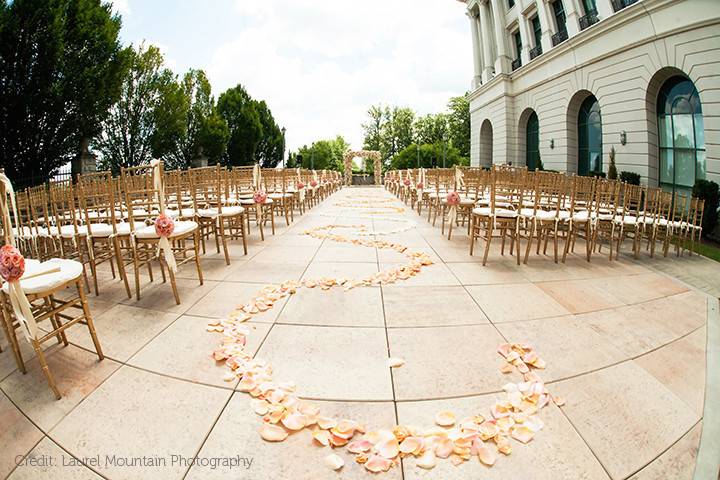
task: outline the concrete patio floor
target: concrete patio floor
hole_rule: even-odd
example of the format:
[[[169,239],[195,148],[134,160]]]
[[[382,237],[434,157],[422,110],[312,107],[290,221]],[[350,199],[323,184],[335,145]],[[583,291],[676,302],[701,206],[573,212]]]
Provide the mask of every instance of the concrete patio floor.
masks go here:
[[[406,231],[381,237],[428,253],[435,263],[412,278],[392,285],[327,291],[305,289],[249,322],[249,348],[272,365],[277,381],[296,381],[300,397],[311,399],[325,412],[364,421],[369,429],[404,424],[431,428],[436,412],[450,409],[460,417],[485,413],[507,381],[521,381],[519,374],[502,375],[496,346],[505,342],[529,342],[548,363],[540,374],[552,394],[566,398],[565,406],[550,405],[541,411],[545,426],[528,445],[516,444],[512,453],[488,469],[475,459],[457,467],[443,460],[433,470],[419,469],[411,457],[382,476],[388,479],[665,479],[691,479],[701,432],[705,391],[707,303],[720,277],[720,265],[698,257],[650,259],[644,251],[639,261],[623,255],[618,262],[596,254],[590,264],[575,254],[564,264],[532,253],[528,265],[517,266],[512,257],[493,248],[487,267],[481,265],[481,256],[469,257],[467,234],[456,230],[450,241],[413,211],[381,213],[370,220],[361,208],[347,207],[362,196],[395,197],[378,188],[345,188],[297,219],[288,229],[279,218],[277,233],[262,242],[253,230],[246,257],[238,241],[232,245],[232,264],[228,267],[210,244],[202,261],[206,282],[199,287],[192,268],[181,269],[178,283],[183,304],[176,306],[168,283],[144,284],[141,301],[127,299],[122,285],[104,269],[100,295],[90,301],[106,360],[98,363],[84,328],[70,330],[70,347],[50,346],[48,360],[64,398],[56,402],[34,359],[26,376],[18,372],[3,337],[0,363],[0,478],[124,478],[355,479],[372,477],[342,449],[335,450],[347,463],[339,473],[329,469],[322,460],[330,451],[313,444],[309,431],[302,431],[280,444],[269,444],[259,437],[260,418],[253,413],[249,397],[223,380],[226,369],[215,365],[210,356],[220,337],[205,330],[209,318],[222,318],[266,284],[321,276],[360,277],[406,261],[402,254],[353,245],[342,245],[301,235],[308,228],[334,223],[365,224],[383,232],[403,225],[380,217],[409,220],[417,225]],[[170,463],[170,455],[253,458],[249,468],[226,469]],[[166,457],[167,467],[91,466],[95,457]],[[15,465],[22,458],[55,458],[55,466]],[[388,369],[388,356],[406,359],[402,368]],[[73,457],[86,463],[61,467]],[[33,350],[22,340],[27,359]]]

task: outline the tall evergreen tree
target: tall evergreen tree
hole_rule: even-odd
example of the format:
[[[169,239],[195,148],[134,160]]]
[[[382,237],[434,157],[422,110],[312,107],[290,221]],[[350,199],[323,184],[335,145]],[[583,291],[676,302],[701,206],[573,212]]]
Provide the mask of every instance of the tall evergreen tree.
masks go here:
[[[238,85],[226,91],[220,95],[217,106],[218,112],[227,123],[229,131],[229,137],[227,149],[223,157],[223,162],[227,165],[250,165],[256,162],[256,152],[263,132],[261,120],[253,100],[242,85]]]
[[[128,52],[121,47],[118,36],[121,25],[120,18],[112,14],[110,5],[97,0],[0,0],[0,164],[11,178],[22,183],[39,183],[80,152],[82,139],[96,136],[110,106],[118,99],[124,71],[127,67]]]

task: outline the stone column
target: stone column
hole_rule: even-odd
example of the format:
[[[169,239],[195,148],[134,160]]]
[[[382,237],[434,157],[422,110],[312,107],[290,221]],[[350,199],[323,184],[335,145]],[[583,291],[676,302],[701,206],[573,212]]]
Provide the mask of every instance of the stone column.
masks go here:
[[[519,29],[522,45],[522,50],[519,54],[523,65],[526,65],[529,61],[529,52],[531,43],[529,34],[528,29],[528,23],[520,8],[516,8]]]
[[[492,37],[490,30],[491,30],[487,11],[488,5],[485,3],[478,3],[480,21],[481,25],[481,41],[483,49],[483,62],[482,79],[484,83],[490,80],[493,75],[493,62],[491,45]]]
[[[551,39],[552,34],[551,25],[551,21],[548,14],[548,6],[546,0],[536,0],[537,13],[541,26],[541,43],[543,52],[548,52],[552,48]]]
[[[503,10],[504,0],[497,0],[494,2],[488,2],[489,6],[492,10],[495,29],[495,37],[497,48],[497,57],[495,61],[495,69],[496,73],[509,73],[512,61],[508,53],[507,44],[507,31],[505,25],[505,18]]]
[[[472,47],[473,54],[474,76],[472,84],[474,90],[476,88],[482,83],[482,61],[480,49],[480,36],[479,27],[476,16],[473,12],[466,12],[471,24],[472,40],[473,44]]]
[[[568,37],[572,37],[579,32],[579,23],[580,11],[578,5],[576,5],[576,0],[562,0],[564,9],[566,16],[566,26],[568,34]]]
[[[596,7],[598,14],[598,18],[601,20],[608,18],[614,13],[610,0],[596,0]]]

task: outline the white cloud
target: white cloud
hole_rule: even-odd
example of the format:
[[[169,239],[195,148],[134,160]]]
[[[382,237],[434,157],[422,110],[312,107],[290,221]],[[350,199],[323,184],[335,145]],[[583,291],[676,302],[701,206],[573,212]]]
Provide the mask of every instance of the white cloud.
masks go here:
[[[361,124],[370,105],[384,103],[410,106],[421,114],[443,110],[449,97],[463,93],[468,87],[472,74],[470,30],[461,4],[447,0],[372,0],[356,1],[300,0],[236,0],[235,9],[239,17],[238,32],[234,39],[216,48],[205,67],[217,94],[239,83],[243,84],[254,97],[267,100],[278,122],[288,128],[288,146],[293,149],[317,139],[343,134],[357,149],[362,146]]]
[[[130,15],[131,11],[129,3],[129,0],[111,0],[110,3],[112,4],[113,10],[124,16]]]

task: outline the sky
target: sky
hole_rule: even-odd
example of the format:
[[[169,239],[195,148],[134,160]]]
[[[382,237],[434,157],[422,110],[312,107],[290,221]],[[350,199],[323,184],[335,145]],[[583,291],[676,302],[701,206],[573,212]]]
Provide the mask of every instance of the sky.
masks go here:
[[[460,95],[469,89],[472,76],[471,34],[463,3],[453,0],[113,0],[113,9],[122,15],[121,40],[126,44],[150,43],[158,46],[165,56],[167,66],[180,76],[190,68],[202,69],[207,73],[216,96],[240,82],[253,97],[267,102],[278,124],[285,127],[288,149],[293,150],[317,140],[343,135],[355,150],[362,148],[362,123],[366,121],[368,107],[377,104],[408,106],[420,114],[443,112],[450,97]]]

